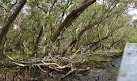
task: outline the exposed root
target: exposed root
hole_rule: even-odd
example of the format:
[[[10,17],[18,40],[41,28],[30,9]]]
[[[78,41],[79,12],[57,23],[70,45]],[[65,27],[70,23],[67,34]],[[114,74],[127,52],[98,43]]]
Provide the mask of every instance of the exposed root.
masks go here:
[[[10,57],[7,55],[7,56],[12,62],[13,63],[17,65],[22,67],[31,66],[38,66],[44,73],[45,71],[44,72],[40,66],[45,66],[49,68],[57,71],[61,71],[66,68],[67,68],[71,67],[68,65],[60,66],[59,64],[55,63],[47,63],[42,60],[37,62],[27,62],[15,60]]]
[[[47,71],[43,70],[40,65],[37,65],[39,69],[43,72],[47,73]]]
[[[81,64],[86,61],[86,59],[78,60],[82,57],[77,57],[78,52],[82,49],[78,49],[76,52],[69,56],[65,57],[55,56],[56,55],[52,56],[49,52],[48,56],[46,56],[42,59],[38,61],[34,62],[32,58],[30,62],[27,62],[15,60],[7,55],[7,59],[8,57],[11,61],[13,63],[17,65],[22,67],[33,66],[37,66],[42,72],[47,73],[49,72],[45,70],[44,69],[44,68],[48,68],[54,71],[61,72],[59,73],[64,73],[66,74],[62,77],[60,78],[63,79],[68,76],[75,73],[89,70],[90,69],[89,67],[85,69],[80,69],[76,68],[76,64],[78,63],[82,63]]]

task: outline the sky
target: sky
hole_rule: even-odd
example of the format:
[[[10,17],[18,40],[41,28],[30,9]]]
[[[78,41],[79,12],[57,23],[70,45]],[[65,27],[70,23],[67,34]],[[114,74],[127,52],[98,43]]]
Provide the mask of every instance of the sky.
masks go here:
[[[137,19],[137,9],[129,9],[129,12],[127,12],[131,15],[133,15],[133,20],[136,19]]]

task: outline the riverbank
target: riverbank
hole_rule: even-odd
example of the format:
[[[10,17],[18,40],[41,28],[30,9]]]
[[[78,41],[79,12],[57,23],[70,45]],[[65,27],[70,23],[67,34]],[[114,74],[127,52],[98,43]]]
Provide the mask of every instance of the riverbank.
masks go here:
[[[80,63],[76,64],[76,67],[79,68],[85,68],[89,67],[91,69],[85,70],[84,70],[73,72],[64,78],[61,78],[66,74],[64,73],[60,73],[56,71],[51,70],[47,68],[44,68],[44,69],[46,72],[41,71],[40,69],[35,66],[29,67],[20,67],[9,62],[8,63],[10,64],[5,64],[1,62],[0,71],[0,81],[61,81],[59,80],[68,81],[115,81],[117,77],[121,60],[122,54],[115,53],[109,54],[105,53],[107,54],[102,53],[104,54],[95,54],[91,56],[88,56],[87,60],[83,61],[83,63]]]

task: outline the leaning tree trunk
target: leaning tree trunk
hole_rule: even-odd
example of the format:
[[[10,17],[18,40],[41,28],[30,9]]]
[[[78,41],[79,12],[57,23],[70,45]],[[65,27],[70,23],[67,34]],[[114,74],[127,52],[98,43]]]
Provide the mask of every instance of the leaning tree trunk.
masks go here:
[[[83,2],[83,4],[79,7],[75,9],[71,12],[70,13],[66,18],[61,24],[58,29],[54,34],[51,40],[53,42],[55,42],[58,37],[61,33],[63,30],[64,32],[66,28],[67,29],[76,18],[84,11],[87,7],[96,2],[96,0],[85,0],[85,2]]]
[[[8,32],[10,27],[12,23],[16,18],[19,13],[27,1],[28,0],[21,0],[21,4],[19,6],[11,16],[11,18],[10,16],[6,24],[3,26],[2,31],[0,35],[0,49],[2,46],[4,38]]]

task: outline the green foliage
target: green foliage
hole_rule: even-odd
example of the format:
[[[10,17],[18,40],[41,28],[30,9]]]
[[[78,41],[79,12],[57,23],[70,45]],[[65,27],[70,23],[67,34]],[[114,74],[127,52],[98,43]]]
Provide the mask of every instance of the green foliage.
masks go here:
[[[76,52],[76,49],[73,49],[72,52]]]
[[[93,4],[91,5],[76,19],[64,33],[60,32],[64,35],[60,35],[63,37],[64,36],[71,36],[73,40],[74,39],[78,38],[78,34],[88,26],[91,25],[91,26],[82,36],[78,44],[80,44],[77,46],[85,45],[88,43],[96,42],[97,41],[104,37],[109,36],[108,38],[102,41],[101,41],[92,48],[90,48],[91,52],[94,48],[99,47],[98,50],[102,49],[102,47],[109,46],[114,42],[120,40],[123,42],[119,43],[120,45],[115,44],[114,48],[115,48],[121,45],[122,46],[126,41],[133,42],[137,42],[136,39],[137,39],[136,32],[136,23],[137,21],[135,19],[132,23],[132,16],[126,13],[127,8],[128,10],[128,6],[134,3],[134,0],[100,0]],[[47,13],[54,1],[55,0],[28,0],[28,1],[24,8],[20,13],[14,22],[8,33],[6,42],[7,46],[6,49],[9,50],[14,48],[16,52],[21,51],[22,51],[24,46],[28,51],[33,51],[34,46],[40,30],[42,26],[46,26],[44,28],[44,32],[42,36],[41,41],[38,46],[43,46],[48,42],[50,46],[52,42],[51,41],[52,36],[56,30],[57,30],[61,23],[66,17],[70,12],[81,5],[82,5],[82,1],[80,0],[70,0],[64,1],[66,0],[60,0],[55,4],[53,8],[50,12],[49,16],[46,20],[45,18],[47,14]],[[1,0],[0,6],[0,26],[3,26],[8,17],[13,13],[15,8],[19,5],[19,1],[15,4],[14,5],[15,1],[7,0]],[[75,46],[73,50],[74,53],[75,51]]]

